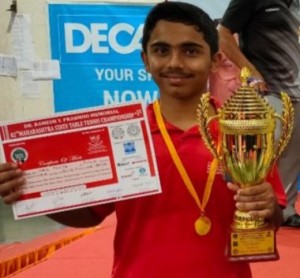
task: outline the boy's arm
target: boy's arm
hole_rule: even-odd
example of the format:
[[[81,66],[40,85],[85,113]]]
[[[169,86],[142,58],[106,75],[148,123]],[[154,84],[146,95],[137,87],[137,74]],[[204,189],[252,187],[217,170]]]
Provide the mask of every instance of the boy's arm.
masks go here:
[[[65,225],[79,228],[96,226],[102,222],[107,216],[113,212],[115,208],[114,203],[108,203],[110,204],[105,204],[92,207],[82,208],[74,210],[60,212],[55,214],[47,215],[50,218],[55,221]]]
[[[219,24],[217,28],[218,29],[220,50],[226,55],[228,59],[232,61],[235,65],[241,69],[244,67],[246,67],[250,70],[252,77],[260,81],[256,88],[263,92],[267,90],[267,86],[262,75],[261,74],[256,68],[245,56],[242,52],[231,31],[226,27],[220,24]]]
[[[105,219],[106,215],[97,215],[89,208],[82,208],[74,210],[60,212],[48,215],[47,216],[53,220],[62,224],[68,226],[79,228],[90,227],[95,226],[99,224]]]
[[[219,24],[217,28],[218,29],[219,37],[219,42],[220,48],[224,53],[227,57],[229,59],[238,67],[241,68],[247,66],[251,72],[255,70],[257,71],[252,63],[246,58],[242,52],[231,31],[231,30],[220,24]]]
[[[91,208],[82,208],[75,210],[66,211],[48,215],[48,217],[58,222],[68,226],[79,227],[89,227],[97,225],[102,222],[107,215],[114,211],[114,204],[104,204],[106,205],[97,206],[95,211]],[[2,199],[5,204],[11,204],[15,202],[21,196],[22,192],[22,188],[25,184],[26,180],[25,178],[25,174],[16,164],[12,163],[0,163],[0,195]]]

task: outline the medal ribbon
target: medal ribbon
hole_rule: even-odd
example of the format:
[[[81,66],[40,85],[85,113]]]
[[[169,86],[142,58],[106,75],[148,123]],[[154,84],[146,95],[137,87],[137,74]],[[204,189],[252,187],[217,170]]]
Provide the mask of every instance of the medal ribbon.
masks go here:
[[[201,211],[201,214],[205,214],[205,208],[209,200],[213,183],[218,166],[218,159],[216,158],[213,159],[208,177],[204,191],[202,202],[200,200],[197,193],[183,164],[179,156],[169,135],[164,122],[160,109],[158,100],[156,100],[153,105],[155,117],[160,131],[166,144],[173,161],[181,176],[189,192]],[[219,151],[220,144],[219,142],[218,147]]]

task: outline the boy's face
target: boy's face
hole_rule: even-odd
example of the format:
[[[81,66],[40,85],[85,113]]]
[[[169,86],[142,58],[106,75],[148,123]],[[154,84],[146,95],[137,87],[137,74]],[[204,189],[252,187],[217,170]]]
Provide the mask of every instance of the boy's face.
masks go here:
[[[160,20],[157,23],[150,37],[147,47],[147,53],[142,52],[142,57],[147,70],[152,76],[159,88],[161,95],[166,95],[177,98],[185,98],[198,96],[206,91],[208,76],[211,70],[215,67],[217,58],[211,58],[210,49],[203,37],[202,33],[196,31],[194,26],[190,26],[183,24]]]

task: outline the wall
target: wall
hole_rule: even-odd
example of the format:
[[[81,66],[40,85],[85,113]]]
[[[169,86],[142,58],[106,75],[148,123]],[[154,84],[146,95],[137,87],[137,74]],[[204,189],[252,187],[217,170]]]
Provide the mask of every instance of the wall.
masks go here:
[[[27,118],[48,115],[53,113],[53,104],[52,81],[39,81],[40,91],[40,96],[37,98],[30,98],[22,95],[20,90],[21,82],[19,77],[16,78],[0,76],[0,92],[1,96],[0,109],[0,120],[10,120]],[[35,56],[36,60],[50,59],[50,54],[49,37],[47,7],[47,1],[41,0],[17,0],[17,8],[19,14],[27,14],[30,16]],[[11,30],[11,26],[14,19],[14,14],[6,10],[10,7],[12,0],[1,0],[0,7],[0,34],[1,38],[0,43],[0,54],[9,54],[13,56]],[[50,1],[53,3],[65,3],[70,2],[74,3],[87,2],[101,2],[99,1],[91,0],[89,1]],[[142,0],[138,1],[117,1],[120,2],[143,2],[147,3],[160,2],[162,1],[145,1]],[[109,3],[114,1],[105,1]]]

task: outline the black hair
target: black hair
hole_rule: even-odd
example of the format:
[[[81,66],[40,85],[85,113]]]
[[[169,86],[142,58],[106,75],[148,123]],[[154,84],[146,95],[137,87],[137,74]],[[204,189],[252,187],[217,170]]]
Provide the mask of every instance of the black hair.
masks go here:
[[[207,13],[200,8],[194,5],[182,2],[163,2],[154,6],[147,16],[145,22],[143,31],[142,46],[144,52],[146,52],[147,45],[150,38],[152,32],[156,25],[159,20],[164,20],[172,22],[181,23],[188,25],[195,26],[196,31],[203,33],[205,42],[206,41],[210,48],[211,55],[214,55],[218,50],[218,33],[214,24],[214,23]],[[176,30],[169,30],[172,32],[176,32]]]

